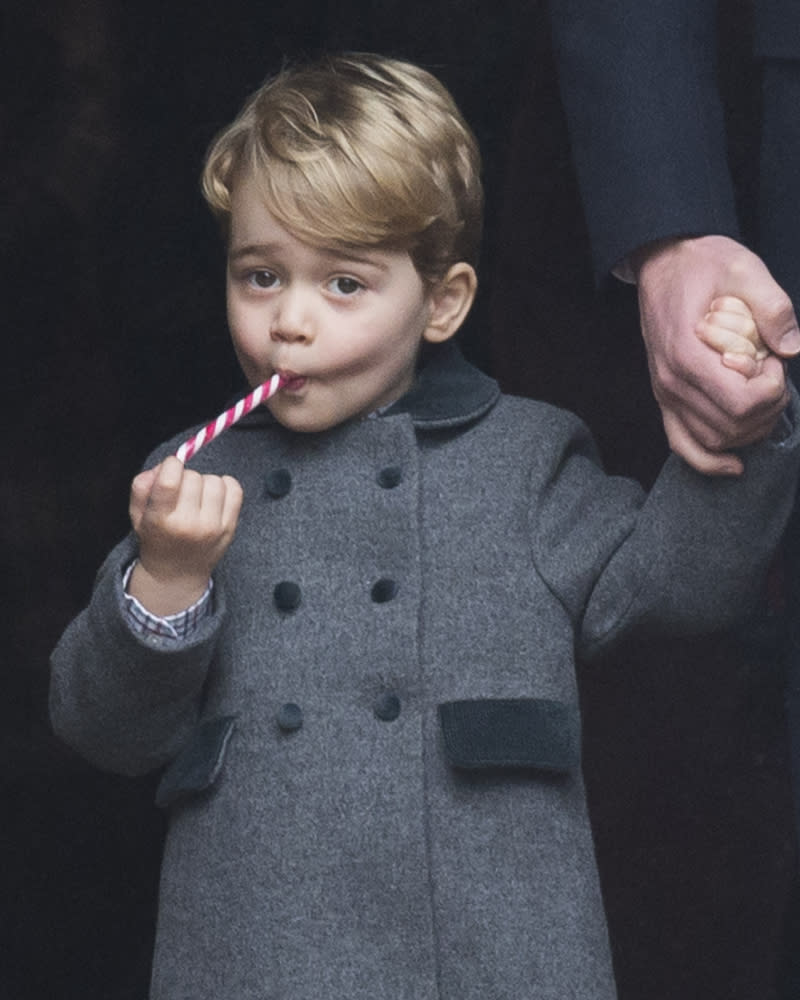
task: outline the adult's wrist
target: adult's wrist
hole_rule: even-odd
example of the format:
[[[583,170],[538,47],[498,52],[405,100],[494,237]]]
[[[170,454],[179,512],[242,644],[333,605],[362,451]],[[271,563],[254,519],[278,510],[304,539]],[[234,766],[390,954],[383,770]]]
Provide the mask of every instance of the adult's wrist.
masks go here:
[[[692,234],[662,238],[650,242],[633,251],[629,258],[631,272],[636,282],[640,281],[649,266],[680,250],[703,249],[706,254],[712,253],[727,254],[733,252],[748,253],[745,247],[732,237],[723,234],[710,233],[706,234]],[[708,244],[718,244],[711,249]]]
[[[668,237],[652,241],[638,248],[629,256],[630,268],[634,281],[638,284],[649,265],[663,258],[665,254],[672,252],[679,245],[687,242],[694,237]]]

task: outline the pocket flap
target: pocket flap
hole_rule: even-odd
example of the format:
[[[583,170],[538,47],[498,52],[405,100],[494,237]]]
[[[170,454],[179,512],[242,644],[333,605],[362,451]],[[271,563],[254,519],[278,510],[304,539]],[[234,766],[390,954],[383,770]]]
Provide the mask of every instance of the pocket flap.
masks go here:
[[[580,719],[577,707],[553,700],[530,698],[517,699],[486,699],[453,701],[438,705],[447,759],[453,767],[473,769],[490,768],[530,768],[562,773],[570,772],[580,764]]]
[[[236,716],[223,716],[200,723],[186,746],[166,769],[158,785],[155,801],[160,808],[166,808],[181,798],[202,792],[213,785],[220,773],[229,741],[235,727]]]

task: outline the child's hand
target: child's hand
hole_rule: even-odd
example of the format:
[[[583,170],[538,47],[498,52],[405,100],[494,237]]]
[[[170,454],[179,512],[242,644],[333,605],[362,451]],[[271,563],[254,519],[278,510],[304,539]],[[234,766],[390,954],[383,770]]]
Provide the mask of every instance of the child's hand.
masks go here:
[[[180,612],[191,606],[206,590],[212,571],[233,539],[242,503],[242,490],[238,481],[229,476],[202,475],[186,468],[176,457],[169,457],[159,465],[138,475],[132,483],[129,511],[133,528],[139,538],[140,554],[128,584],[128,592],[135,597],[153,614],[163,616]]]
[[[723,365],[739,372],[747,378],[751,378],[761,373],[763,360],[770,354],[761,338],[750,310],[742,300],[732,296],[724,296],[712,301],[709,311],[697,327],[697,333],[701,340],[721,354]]]

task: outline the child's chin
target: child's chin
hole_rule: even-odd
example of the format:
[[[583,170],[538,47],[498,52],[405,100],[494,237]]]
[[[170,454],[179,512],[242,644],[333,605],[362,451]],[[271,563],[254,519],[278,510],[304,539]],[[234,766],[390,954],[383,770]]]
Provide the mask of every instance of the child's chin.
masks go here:
[[[273,416],[281,425],[290,430],[300,433],[313,433],[327,430],[344,421],[334,416],[327,417],[311,414],[303,413],[298,409],[294,409],[290,407],[277,407],[271,410]]]

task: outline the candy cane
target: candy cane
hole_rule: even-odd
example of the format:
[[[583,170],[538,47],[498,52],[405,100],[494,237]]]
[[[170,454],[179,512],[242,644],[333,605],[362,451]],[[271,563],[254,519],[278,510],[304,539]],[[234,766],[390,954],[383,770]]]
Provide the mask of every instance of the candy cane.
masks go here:
[[[258,386],[249,394],[237,402],[234,406],[222,413],[212,422],[207,425],[191,438],[181,445],[176,453],[176,457],[183,462],[187,461],[203,446],[214,439],[261,403],[267,400],[286,384],[287,379],[276,373],[267,381]]]

